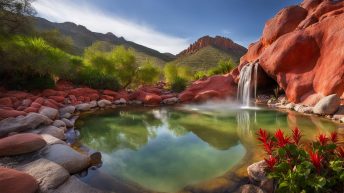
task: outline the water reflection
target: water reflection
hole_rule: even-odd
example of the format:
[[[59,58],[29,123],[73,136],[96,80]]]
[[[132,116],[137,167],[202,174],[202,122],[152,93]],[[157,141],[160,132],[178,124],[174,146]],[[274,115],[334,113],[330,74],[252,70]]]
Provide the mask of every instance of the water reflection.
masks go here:
[[[82,116],[77,123],[77,128],[81,128],[80,142],[95,150],[102,152],[104,165],[99,170],[116,179],[131,184],[137,184],[158,191],[172,192],[180,189],[187,185],[201,182],[224,174],[241,161],[246,154],[259,152],[255,135],[257,129],[264,128],[273,133],[276,128],[282,128],[289,132],[288,128],[298,126],[307,138],[313,138],[318,132],[315,128],[324,131],[334,130],[337,126],[331,122],[317,118],[304,116],[291,112],[290,113],[267,110],[263,108],[243,109],[234,105],[217,105],[213,109],[211,105],[191,106],[186,106],[177,109],[171,108],[145,109],[120,109]],[[90,175],[82,179],[94,186],[117,192],[128,192],[114,188],[116,186],[106,186],[101,182],[97,181],[97,177]],[[249,163],[253,160],[244,160]]]

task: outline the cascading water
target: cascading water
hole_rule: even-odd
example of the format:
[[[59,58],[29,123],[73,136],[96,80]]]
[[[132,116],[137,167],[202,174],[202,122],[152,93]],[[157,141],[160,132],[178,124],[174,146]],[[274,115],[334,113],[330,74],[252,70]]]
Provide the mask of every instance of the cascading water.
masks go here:
[[[257,79],[258,73],[258,63],[251,64],[249,64],[243,67],[240,72],[240,79],[238,85],[238,92],[237,97],[238,101],[242,103],[244,106],[245,107],[249,107],[252,93],[252,87],[254,90],[254,97],[256,97],[257,93],[257,83],[258,77]],[[252,85],[252,75],[253,77],[254,85]]]

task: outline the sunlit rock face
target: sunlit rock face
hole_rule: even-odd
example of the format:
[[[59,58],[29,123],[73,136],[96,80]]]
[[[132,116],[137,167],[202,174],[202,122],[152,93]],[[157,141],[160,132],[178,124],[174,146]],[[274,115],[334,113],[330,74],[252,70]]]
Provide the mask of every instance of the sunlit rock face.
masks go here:
[[[327,95],[334,94],[344,97],[344,1],[324,0],[306,0],[299,5],[288,7],[283,9],[275,16],[266,23],[262,36],[259,41],[250,45],[247,54],[241,58],[241,66],[258,60],[260,65],[269,76],[274,79],[285,92],[289,101],[298,103],[299,102],[310,105],[314,105],[318,100]]]
[[[221,77],[222,82],[218,76],[195,82],[184,92],[180,96],[181,101],[197,101],[198,98],[204,100],[211,98],[220,98],[224,96],[236,96],[236,85],[238,82],[240,71],[245,65],[258,62],[260,66],[270,78],[274,79],[277,83],[285,92],[287,97],[290,102],[314,105],[323,97],[332,94],[336,94],[343,98],[344,94],[344,0],[306,0],[301,4],[284,8],[266,23],[262,36],[258,41],[250,45],[247,53],[241,58],[239,66],[230,73]],[[211,97],[195,97],[203,93],[211,93]]]

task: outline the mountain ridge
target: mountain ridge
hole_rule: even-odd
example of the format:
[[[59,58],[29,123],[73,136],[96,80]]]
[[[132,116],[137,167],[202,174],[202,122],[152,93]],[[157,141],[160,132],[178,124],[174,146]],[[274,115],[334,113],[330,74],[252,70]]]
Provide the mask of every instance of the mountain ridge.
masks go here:
[[[60,31],[64,35],[70,36],[73,40],[75,45],[74,44],[77,54],[82,54],[84,49],[89,46],[96,41],[106,41],[111,43],[115,45],[122,45],[126,47],[134,48],[135,50],[156,58],[160,59],[166,62],[171,61],[176,58],[173,54],[169,53],[161,53],[158,51],[153,49],[136,43],[131,41],[127,41],[125,38],[117,36],[110,32],[105,33],[105,34],[97,32],[93,32],[85,27],[86,26],[76,24],[72,22],[64,22],[62,23],[52,22],[46,19],[38,17],[35,17],[34,20],[35,26],[37,30],[42,31],[56,29]]]
[[[179,57],[189,55],[194,53],[205,47],[210,46],[212,46],[228,52],[233,55],[243,55],[247,52],[246,48],[236,43],[232,40],[228,38],[220,36],[210,37],[212,36],[207,35],[200,38],[189,46],[189,47],[178,54],[176,55]]]

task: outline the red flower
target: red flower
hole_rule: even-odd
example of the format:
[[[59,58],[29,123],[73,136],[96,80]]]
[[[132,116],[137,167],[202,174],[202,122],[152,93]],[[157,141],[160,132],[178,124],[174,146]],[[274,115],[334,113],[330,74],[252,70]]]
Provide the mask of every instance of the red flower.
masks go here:
[[[273,142],[269,139],[269,133],[268,135],[267,131],[263,130],[260,128],[258,132],[258,140],[263,143],[264,150],[268,153],[267,154],[271,155],[272,153],[273,146]]]
[[[316,169],[319,170],[321,167],[321,163],[323,159],[322,156],[319,155],[318,152],[314,152],[311,150],[310,152],[309,150],[310,160]]]
[[[262,130],[261,127],[258,132],[258,140],[262,142],[264,145],[266,143],[269,137],[269,136],[266,130]]]
[[[324,144],[325,146],[328,140],[329,140],[326,136],[325,134],[320,134],[318,137],[318,142],[319,140],[320,144],[324,146]]]
[[[336,143],[338,140],[338,135],[336,131],[332,132],[331,131],[330,138],[333,143]]]
[[[278,130],[275,134],[275,138],[277,139],[277,144],[279,147],[283,147],[289,143],[290,143],[290,139],[289,137],[285,137],[283,131],[282,132],[279,128]]]
[[[270,169],[272,169],[275,165],[277,163],[277,159],[271,155],[270,154],[269,159],[264,158],[265,161]]]
[[[271,155],[272,154],[273,146],[273,142],[270,140],[269,140],[265,143],[264,144],[264,149],[267,153],[267,154]]]
[[[337,149],[338,155],[342,158],[344,158],[344,148],[342,147],[338,147]]]
[[[294,143],[297,145],[298,145],[302,135],[301,134],[301,133],[298,127],[296,127],[293,129],[292,130],[293,135],[292,135]]]

